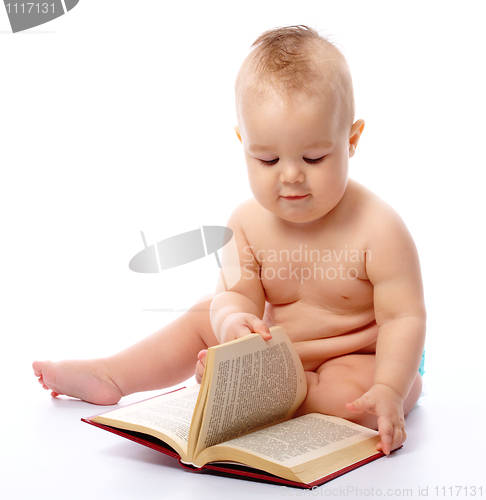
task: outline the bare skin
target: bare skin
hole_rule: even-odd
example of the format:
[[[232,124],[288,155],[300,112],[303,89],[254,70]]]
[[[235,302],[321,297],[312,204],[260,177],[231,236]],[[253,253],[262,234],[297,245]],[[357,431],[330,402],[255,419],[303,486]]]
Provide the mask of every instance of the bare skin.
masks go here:
[[[414,243],[400,217],[385,203],[364,187],[348,178],[348,159],[353,156],[365,124],[360,119],[348,127],[343,123],[332,95],[295,95],[290,103],[267,90],[263,101],[242,96],[240,100],[238,136],[243,146],[250,184],[255,198],[237,207],[228,223],[234,233],[239,255],[235,258],[223,249],[223,271],[240,267],[242,279],[228,291],[219,288],[212,304],[211,324],[218,340],[224,343],[254,331],[269,339],[269,325],[283,325],[308,371],[309,393],[302,410],[336,414],[378,429],[382,438],[379,447],[387,454],[405,441],[404,415],[417,401],[422,386],[418,372],[425,334],[425,312],[420,268]],[[204,352],[199,357],[196,374],[199,379],[204,362]],[[328,383],[337,390],[329,391]]]
[[[267,301],[263,321],[248,329],[256,331],[263,325],[282,324],[292,339],[306,371],[309,394],[297,414],[316,412],[340,416],[372,428],[378,428],[378,416],[368,411],[357,412],[351,403],[371,389],[374,377],[376,344],[379,330],[375,318],[373,299],[373,286],[366,277],[348,279],[347,272],[352,268],[364,273],[363,262],[348,262],[348,269],[341,271],[346,280],[304,280],[305,288],[297,278],[292,284],[287,278],[280,284],[276,279],[267,281],[265,289]],[[64,394],[97,404],[116,404],[122,396],[137,392],[172,386],[192,376],[197,359],[203,360],[205,348],[219,343],[211,328],[209,312],[212,300],[206,300],[178,319],[135,345],[111,357],[100,359],[33,363],[34,372],[45,389],[50,389],[53,396]],[[266,270],[275,265],[268,257],[275,248],[275,238],[270,249],[258,240],[264,233],[251,224],[248,229],[253,246],[263,251],[258,253],[263,277],[274,275]],[[418,373],[403,403],[403,416],[413,407],[421,393],[421,380]],[[265,212],[252,200],[243,208],[250,211],[244,219],[265,221]],[[350,246],[331,245],[330,237],[323,234],[326,242],[325,248],[334,250],[338,256],[345,249],[351,255]],[[299,238],[292,248],[297,254],[300,248],[310,250],[310,240]],[[382,208],[382,202],[365,190],[371,209],[376,209],[375,204]],[[353,189],[362,195],[364,188],[350,181],[348,191],[350,195]],[[349,231],[357,241],[361,241],[359,227],[350,226]],[[294,263],[298,271],[293,277],[300,277],[302,269],[310,262]],[[201,377],[203,365],[200,361],[196,369]],[[314,296],[319,297],[320,306],[311,302]],[[407,436],[403,429],[400,442]],[[347,264],[342,256],[341,265]]]
[[[425,334],[425,313],[420,267],[414,243],[400,217],[386,204],[364,187],[348,178],[348,161],[354,154],[364,128],[364,122],[344,123],[335,96],[320,92],[296,95],[289,101],[265,87],[264,97],[239,93],[237,134],[243,146],[250,184],[254,198],[237,207],[227,224],[233,231],[238,251],[237,260],[223,247],[223,273],[237,269],[242,277],[229,291],[218,285],[215,297],[139,343],[109,358],[87,361],[35,362],[33,368],[40,383],[54,395],[65,394],[99,404],[114,404],[123,396],[134,392],[171,386],[190,377],[196,368],[196,378],[201,379],[207,347],[255,332],[268,339],[270,325],[282,325],[295,345],[306,371],[308,394],[298,413],[320,412],[339,416],[379,430],[382,439],[377,448],[388,454],[406,440],[404,416],[415,404],[421,392],[421,380],[418,372]]]
[[[363,219],[385,221],[387,216],[393,218],[398,217],[381,200],[360,185],[350,180],[340,206],[333,214],[334,219],[349,232],[338,231],[331,218],[326,221],[330,225],[315,232],[293,229],[290,237],[277,219],[272,227],[272,215],[252,199],[240,208],[239,219],[233,222],[234,229],[241,221],[246,240],[259,258],[258,267],[267,300],[262,320],[258,311],[253,317],[243,316],[244,326],[237,320],[239,331],[235,337],[254,331],[261,333],[264,339],[269,326],[282,324],[292,340],[306,371],[309,394],[296,415],[314,412],[336,415],[375,429],[379,428],[379,419],[393,418],[396,425],[383,432],[390,433],[390,438],[381,443],[380,448],[387,453],[402,444],[406,437],[403,418],[416,403],[421,393],[422,380],[415,367],[409,389],[405,389],[404,396],[397,396],[395,389],[385,384],[379,389],[390,395],[392,409],[376,409],[376,402],[360,398],[375,386],[376,347],[380,330],[375,317],[374,286],[368,277],[366,258],[372,259],[365,245],[369,237],[369,226],[362,223]],[[294,260],[275,259],[275,249],[294,251]],[[204,367],[205,352],[200,352],[196,369],[196,379],[201,380]],[[331,253],[330,262],[317,262],[317,255],[322,259],[322,248]],[[311,269],[314,275],[314,261],[317,269],[316,275],[306,279],[305,269]],[[400,245],[411,242],[406,232],[400,239]],[[417,343],[420,351],[422,331],[418,330]],[[288,242],[285,247],[279,245],[279,237]],[[420,279],[415,293],[421,297]],[[313,249],[319,249],[319,253],[310,254]],[[216,298],[212,308],[218,309]],[[398,224],[400,233],[405,227]],[[282,252],[279,256],[284,257],[288,252]],[[356,256],[356,260],[351,262],[351,256]],[[263,231],[263,227],[273,229]],[[395,416],[387,416],[394,411]],[[411,341],[414,334],[411,328]]]
[[[382,202],[359,184],[349,181],[339,207],[317,233],[304,228],[283,228],[278,220],[252,199],[239,209],[240,220],[253,221],[242,228],[248,244],[259,257],[266,309],[253,317],[241,334],[256,331],[265,336],[266,327],[276,324],[284,326],[295,346],[307,373],[308,395],[298,413],[318,412],[340,416],[375,429],[379,427],[379,418],[393,411],[387,408],[384,413],[375,409],[377,402],[360,398],[374,387],[375,356],[379,330],[377,322],[374,286],[368,278],[366,260],[351,262],[350,255],[363,255],[369,236],[369,225],[362,221],[394,219],[396,215]],[[209,316],[210,301],[208,300],[144,340],[114,356],[97,360],[49,362],[34,362],[33,369],[43,387],[52,391],[52,395],[64,394],[97,404],[115,404],[122,396],[141,391],[167,387],[183,381],[192,375],[198,358],[197,372],[201,373],[204,349],[219,342],[212,329]],[[421,379],[412,365],[415,374],[409,387],[397,398],[394,390],[384,383],[383,389],[391,393],[396,406],[394,419],[398,424],[388,431],[389,439],[384,438],[380,448],[388,453],[406,439],[403,417],[415,404],[421,392]],[[286,249],[297,258],[300,250],[329,250],[332,256],[342,256],[339,264],[334,257],[330,262],[316,262],[317,268],[323,268],[324,279],[319,271],[316,278],[303,279],[303,269],[314,265],[312,261],[299,263],[295,260],[272,262],[270,254],[277,249]],[[406,232],[398,241],[398,245],[411,244]],[[325,272],[334,267],[343,279],[331,272]],[[293,276],[284,273],[289,268]],[[398,224],[400,234],[404,228]],[[262,231],[266,226],[272,230]]]

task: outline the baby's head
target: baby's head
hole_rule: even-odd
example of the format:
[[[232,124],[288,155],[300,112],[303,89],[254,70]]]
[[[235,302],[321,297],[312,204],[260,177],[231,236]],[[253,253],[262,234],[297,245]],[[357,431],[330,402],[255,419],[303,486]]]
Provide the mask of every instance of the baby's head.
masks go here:
[[[317,100],[324,100],[333,105],[342,125],[350,129],[353,123],[355,110],[352,78],[344,56],[335,46],[310,27],[302,26],[291,26],[270,30],[264,33],[253,43],[253,49],[243,63],[238,74],[235,87],[237,116],[239,121],[242,107],[247,105],[249,100],[256,102],[270,98],[277,98],[285,104],[290,105],[300,98]]]
[[[364,126],[362,119],[354,123],[354,102],[351,76],[345,60],[340,51],[313,30],[303,26],[274,29],[256,39],[253,50],[243,63],[236,81],[236,107],[238,122],[236,132],[243,146],[251,188],[256,200],[265,208],[281,218],[294,223],[305,223],[319,220],[336,207],[345,193],[348,180],[348,160],[353,155]]]

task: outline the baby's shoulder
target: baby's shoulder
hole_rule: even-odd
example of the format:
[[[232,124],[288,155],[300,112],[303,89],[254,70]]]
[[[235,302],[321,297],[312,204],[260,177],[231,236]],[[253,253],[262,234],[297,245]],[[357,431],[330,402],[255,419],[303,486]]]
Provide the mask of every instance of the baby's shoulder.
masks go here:
[[[366,232],[370,245],[374,242],[389,242],[395,240],[409,239],[410,235],[404,221],[395,209],[377,195],[367,188],[352,180],[352,203],[355,218]]]
[[[262,208],[254,198],[250,198],[239,204],[233,211],[229,219],[228,223],[232,229],[244,229],[245,225],[250,221],[254,221],[261,220],[261,218],[265,209]]]
[[[347,192],[349,196],[348,206],[352,212],[354,211],[363,215],[363,219],[374,218],[382,219],[390,222],[394,219],[401,217],[398,214],[390,205],[377,195],[367,188],[357,182],[350,179]]]

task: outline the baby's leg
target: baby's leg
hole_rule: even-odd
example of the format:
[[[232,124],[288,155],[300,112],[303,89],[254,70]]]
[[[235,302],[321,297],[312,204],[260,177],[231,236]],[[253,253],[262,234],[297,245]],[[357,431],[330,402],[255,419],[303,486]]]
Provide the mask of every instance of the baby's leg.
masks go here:
[[[121,397],[132,393],[168,387],[184,381],[193,375],[200,351],[218,343],[213,333],[209,317],[210,299],[194,306],[182,316],[136,344],[110,357],[92,360],[71,360],[55,363],[48,361],[34,362],[33,369],[43,387],[51,390],[53,396],[61,394],[79,398],[95,404],[115,404]]]
[[[298,410],[296,416],[314,412],[338,416],[370,428],[377,429],[377,417],[368,413],[355,413],[347,410],[345,405],[357,399],[370,389],[373,384],[375,361],[375,354],[351,354],[327,360],[316,372],[306,372],[308,391],[306,399]],[[418,373],[411,390],[404,403],[404,414],[408,413],[416,403],[421,393],[422,385],[421,377]]]

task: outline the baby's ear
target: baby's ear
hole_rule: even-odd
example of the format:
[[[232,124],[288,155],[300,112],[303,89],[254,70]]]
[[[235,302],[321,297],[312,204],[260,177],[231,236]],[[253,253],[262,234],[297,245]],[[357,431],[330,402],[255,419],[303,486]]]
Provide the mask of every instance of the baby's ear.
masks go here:
[[[239,127],[237,124],[234,128],[235,131],[238,138],[241,143],[242,141],[240,133],[239,128]]]
[[[350,157],[354,156],[355,152],[357,146],[362,133],[364,129],[365,124],[364,120],[360,119],[353,124],[350,132],[349,145],[349,149]]]

